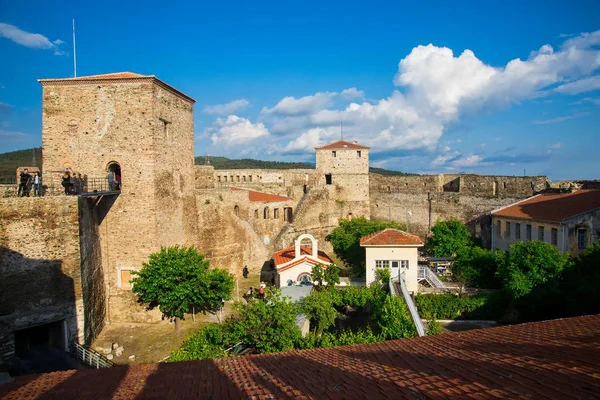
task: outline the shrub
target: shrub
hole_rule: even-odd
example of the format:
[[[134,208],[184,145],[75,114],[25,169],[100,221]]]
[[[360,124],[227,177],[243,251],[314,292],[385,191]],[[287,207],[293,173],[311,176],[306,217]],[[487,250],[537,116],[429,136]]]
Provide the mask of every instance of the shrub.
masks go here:
[[[491,293],[479,294],[471,296],[461,297],[451,294],[439,294],[427,295],[417,294],[415,297],[415,302],[421,317],[427,319],[439,318],[442,319],[471,319],[496,320],[501,319],[508,305],[508,299],[500,292],[495,292]]]
[[[385,299],[380,309],[375,310],[374,318],[381,336],[384,340],[411,337],[415,336],[416,329],[414,324],[411,320],[404,302],[402,298],[388,295]]]

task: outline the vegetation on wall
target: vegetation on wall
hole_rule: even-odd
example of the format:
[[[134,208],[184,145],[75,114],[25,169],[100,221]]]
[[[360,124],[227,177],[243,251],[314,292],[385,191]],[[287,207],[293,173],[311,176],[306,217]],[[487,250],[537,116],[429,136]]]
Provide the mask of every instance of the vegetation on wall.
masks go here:
[[[223,269],[211,268],[208,260],[193,247],[185,247],[175,246],[166,248],[162,246],[159,252],[151,254],[147,263],[144,263],[140,271],[131,271],[134,276],[132,290],[138,297],[139,302],[147,305],[149,309],[158,307],[164,316],[176,322],[176,329],[180,328],[177,320],[183,319],[185,314],[195,310],[202,312],[212,312],[221,307],[222,302],[230,299],[234,284],[233,276]]]
[[[363,217],[350,220],[342,219],[339,220],[339,226],[334,229],[330,234],[326,236],[326,240],[330,242],[337,257],[353,270],[354,274],[358,276],[364,276],[365,272],[365,249],[360,246],[360,238],[387,228],[393,228],[402,230],[406,230],[406,225],[394,221],[368,220]]]

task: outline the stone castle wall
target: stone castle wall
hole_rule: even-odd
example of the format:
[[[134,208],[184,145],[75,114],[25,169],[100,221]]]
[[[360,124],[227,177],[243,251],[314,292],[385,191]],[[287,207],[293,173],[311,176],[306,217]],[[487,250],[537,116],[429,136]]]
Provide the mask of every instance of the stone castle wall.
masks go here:
[[[69,340],[83,342],[85,335],[84,297],[82,293],[82,280],[92,279],[85,272],[82,276],[80,253],[80,241],[78,211],[78,199],[74,197],[49,197],[47,198],[24,198],[0,199],[0,368],[6,369],[14,353],[14,331],[61,320],[66,320]]]

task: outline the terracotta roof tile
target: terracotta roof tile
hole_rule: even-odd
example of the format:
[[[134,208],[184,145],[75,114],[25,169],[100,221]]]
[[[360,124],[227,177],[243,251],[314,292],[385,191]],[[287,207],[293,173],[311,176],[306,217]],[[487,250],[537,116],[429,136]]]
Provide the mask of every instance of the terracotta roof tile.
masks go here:
[[[118,73],[113,73],[67,78],[38,79],[41,85],[82,85],[100,83],[104,84],[117,83],[153,83],[192,103],[196,103],[194,99],[164,82],[153,75],[143,75],[131,72],[116,72]]]
[[[356,143],[340,140],[335,142],[314,148],[318,150],[323,149],[369,149],[369,147],[360,145]]]
[[[433,336],[375,343],[221,359],[73,371],[19,377],[13,382],[0,386],[0,399],[58,398],[62,399],[151,398],[196,399],[201,398],[329,398],[340,399],[363,398],[367,399],[430,398],[537,398],[558,399],[571,398],[590,399],[597,398],[600,391],[600,315],[451,333]]]
[[[552,194],[541,194],[493,212],[492,215],[522,219],[553,221],[559,222],[569,217],[600,208],[600,190],[580,190],[572,193]]]
[[[256,202],[274,202],[287,201],[294,200],[288,197],[265,193],[249,190],[247,190],[248,196],[249,201]],[[240,188],[234,187],[229,188],[234,191],[245,190]]]
[[[417,236],[397,229],[387,228],[384,230],[365,236],[360,239],[360,246],[374,246],[397,245],[423,245],[423,241]]]
[[[292,261],[295,257],[295,246],[294,246],[275,252],[273,256],[273,259],[276,266]],[[319,249],[318,254],[318,258],[323,261],[329,263],[333,262],[327,254]],[[308,247],[301,246],[301,255],[312,255],[312,249]]]
[[[86,80],[100,80],[104,79],[108,80],[115,79],[120,79],[143,78],[150,78],[154,76],[140,74],[131,72],[117,72],[115,73],[101,74],[95,75],[74,77],[72,78],[62,78],[59,80],[73,80],[71,81],[79,80],[77,81]]]

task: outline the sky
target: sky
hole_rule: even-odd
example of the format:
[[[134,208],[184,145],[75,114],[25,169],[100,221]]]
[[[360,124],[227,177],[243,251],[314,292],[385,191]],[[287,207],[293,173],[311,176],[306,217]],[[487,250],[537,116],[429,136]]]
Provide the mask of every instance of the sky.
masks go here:
[[[73,77],[72,18],[76,20],[77,76],[126,71],[155,76],[197,100],[194,107],[195,154],[283,161],[315,161],[314,147],[343,138],[371,147],[370,158],[372,166],[414,173],[471,173],[505,175],[548,175],[552,180],[600,178],[600,1],[418,1],[344,1],[294,2],[116,1],[90,2],[84,1],[0,0],[0,152],[41,146],[41,87],[36,79]]]

